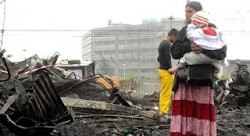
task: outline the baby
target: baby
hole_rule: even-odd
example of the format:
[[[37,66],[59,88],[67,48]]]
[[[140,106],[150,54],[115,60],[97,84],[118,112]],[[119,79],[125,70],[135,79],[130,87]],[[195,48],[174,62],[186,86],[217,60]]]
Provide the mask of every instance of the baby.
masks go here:
[[[187,27],[187,32],[186,34],[188,39],[192,42],[199,46],[203,49],[210,50],[215,50],[223,48],[226,44],[224,40],[223,41],[222,33],[217,29],[212,27],[208,27],[208,23],[209,21],[204,11],[199,11],[194,14],[191,18],[191,22]],[[223,60],[212,59],[204,54],[192,51],[185,54],[184,55],[179,61],[178,65],[167,70],[171,73],[175,73],[176,72],[181,68],[185,67],[186,65],[207,64],[211,64],[215,67],[214,76],[217,77],[222,65],[224,66],[228,66],[228,62],[227,62],[226,58]]]

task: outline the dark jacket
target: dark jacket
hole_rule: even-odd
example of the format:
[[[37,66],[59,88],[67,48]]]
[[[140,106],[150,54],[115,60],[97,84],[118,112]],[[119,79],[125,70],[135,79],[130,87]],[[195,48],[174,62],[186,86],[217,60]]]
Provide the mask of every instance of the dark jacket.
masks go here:
[[[189,66],[189,73],[190,81],[192,82],[193,79],[193,82],[199,82],[199,81],[203,82],[204,80],[212,82],[213,80],[214,67],[210,64],[198,64],[200,65],[195,65]],[[184,54],[189,52],[192,51],[190,46],[191,42],[187,39],[186,32],[187,26],[184,26],[179,32],[178,36],[176,40],[171,47],[171,53],[173,58],[176,59],[180,59]],[[227,48],[225,45],[223,48],[216,50],[207,50],[203,49],[201,53],[202,53],[208,56],[213,59],[223,60],[226,56],[226,52]],[[215,28],[217,27],[213,24],[209,24],[209,27],[213,27]]]
[[[159,69],[162,69],[167,70],[172,67],[171,58],[171,43],[166,40],[163,40],[160,44],[158,48],[158,59],[159,65],[160,63]]]

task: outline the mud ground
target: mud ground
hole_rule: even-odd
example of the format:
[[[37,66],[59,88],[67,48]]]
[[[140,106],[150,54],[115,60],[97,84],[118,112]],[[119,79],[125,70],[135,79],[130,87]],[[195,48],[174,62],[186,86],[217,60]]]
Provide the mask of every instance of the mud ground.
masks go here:
[[[144,120],[118,118],[120,117],[110,119],[110,118],[99,116],[91,119],[86,119],[78,118],[75,122],[71,124],[58,127],[58,132],[60,132],[61,136],[79,136],[77,135],[86,136],[144,136],[169,136],[170,120],[160,121],[155,124],[151,125],[147,124]],[[250,107],[240,107],[232,104],[228,105],[224,104],[222,107],[216,108],[217,116],[217,136],[250,136]],[[158,93],[151,94],[153,95],[143,97],[142,99],[137,99],[126,97],[128,99],[145,110],[153,110],[153,106],[157,106],[158,100]],[[100,114],[106,115],[108,114],[121,115],[127,115],[123,113],[104,113],[102,110],[95,114],[101,115]]]

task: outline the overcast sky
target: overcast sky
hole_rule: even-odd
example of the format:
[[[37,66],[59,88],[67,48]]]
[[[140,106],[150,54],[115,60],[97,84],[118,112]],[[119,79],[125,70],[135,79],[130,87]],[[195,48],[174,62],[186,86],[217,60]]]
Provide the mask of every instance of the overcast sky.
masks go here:
[[[5,31],[3,43],[3,48],[7,49],[7,54],[12,54],[13,56],[12,60],[23,59],[37,53],[39,56],[44,57],[50,56],[57,51],[61,54],[63,58],[74,59],[81,59],[81,36],[85,34],[87,31],[97,27],[107,27],[109,18],[114,23],[141,24],[143,19],[153,18],[158,20],[172,16],[176,18],[184,18],[184,7],[187,0],[103,0],[22,0],[6,0],[6,6]],[[250,35],[250,8],[248,7],[249,3],[245,0],[230,1],[228,0],[199,0],[202,4],[205,11],[209,12],[211,16],[210,20],[216,24],[218,28],[222,29],[228,42],[228,57],[232,59],[250,59],[250,54],[247,50],[243,50],[248,46]],[[0,25],[2,30],[2,26],[4,11],[4,2],[0,6]],[[21,30],[39,30],[37,31],[19,31]],[[76,31],[62,31],[64,30],[78,30]],[[49,31],[40,31],[42,30],[51,30]]]

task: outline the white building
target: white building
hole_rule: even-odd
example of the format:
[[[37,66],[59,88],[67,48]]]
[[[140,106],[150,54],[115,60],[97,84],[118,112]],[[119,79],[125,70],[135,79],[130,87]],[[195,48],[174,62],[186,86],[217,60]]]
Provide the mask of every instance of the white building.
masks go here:
[[[167,34],[171,28],[181,29],[184,25],[184,20],[176,19],[172,18],[163,19],[158,22],[155,19],[143,20],[143,24],[138,25],[120,24],[112,24],[111,20],[108,27],[99,28],[95,28],[90,31],[83,36],[82,41],[82,60],[91,60],[95,61],[96,66],[95,67],[96,73],[100,73],[106,75],[124,77],[129,77],[131,76],[138,79],[150,78],[157,78],[157,70],[159,66],[157,59],[158,55],[158,45],[164,38]]]

